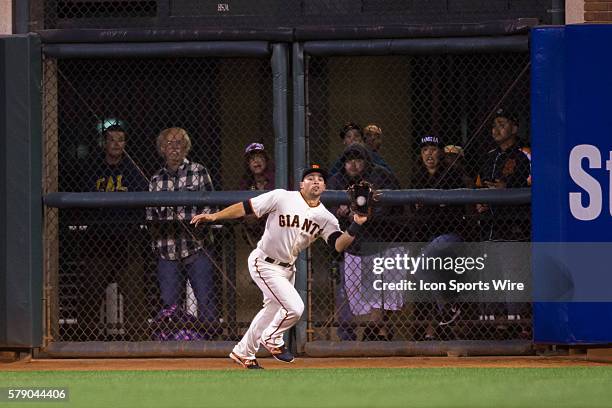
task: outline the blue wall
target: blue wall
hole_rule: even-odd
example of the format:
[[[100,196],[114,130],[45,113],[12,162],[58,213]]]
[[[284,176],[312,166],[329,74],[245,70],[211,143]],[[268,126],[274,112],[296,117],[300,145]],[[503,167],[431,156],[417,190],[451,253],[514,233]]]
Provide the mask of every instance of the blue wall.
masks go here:
[[[532,87],[533,213],[534,291],[536,300],[547,300],[534,303],[534,341],[562,344],[593,344],[612,343],[612,222],[612,210],[610,200],[610,175],[612,171],[612,160],[608,171],[606,162],[611,159],[612,141],[612,25],[579,25],[573,26],[540,28],[532,29],[531,36]],[[553,297],[540,295],[554,286],[561,269],[573,288],[559,301],[550,301]],[[554,269],[550,266],[551,251],[558,254]],[[573,196],[574,204],[570,205]]]

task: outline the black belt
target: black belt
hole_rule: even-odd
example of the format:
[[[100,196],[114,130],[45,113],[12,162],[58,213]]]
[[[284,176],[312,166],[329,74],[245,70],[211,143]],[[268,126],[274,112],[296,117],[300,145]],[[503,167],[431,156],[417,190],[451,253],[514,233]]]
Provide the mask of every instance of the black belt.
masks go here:
[[[274,264],[287,268],[291,267],[294,265],[284,262],[283,262],[276,260],[273,258],[266,256],[264,259],[266,262]]]

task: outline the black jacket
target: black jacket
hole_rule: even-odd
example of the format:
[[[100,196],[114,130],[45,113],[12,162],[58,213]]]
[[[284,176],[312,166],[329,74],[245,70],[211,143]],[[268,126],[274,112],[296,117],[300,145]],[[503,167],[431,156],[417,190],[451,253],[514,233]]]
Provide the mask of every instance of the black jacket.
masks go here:
[[[524,147],[520,143],[516,143],[503,152],[499,147],[488,152],[484,163],[480,170],[477,182],[477,187],[486,187],[484,181],[491,181],[500,180],[506,183],[506,188],[524,188],[530,186],[531,174],[531,164]],[[517,240],[522,241],[529,240],[531,228],[530,219],[530,205],[512,206],[495,205],[497,206],[489,206],[489,220],[483,220],[482,225],[483,240]]]
[[[426,242],[431,240],[437,236],[449,233],[455,233],[464,237],[465,223],[464,217],[465,213],[465,206],[437,205],[412,205],[412,210],[417,217],[412,228],[413,235],[412,240],[420,242]],[[452,167],[448,168],[442,164],[433,175],[430,175],[424,165],[420,163],[411,180],[409,187],[411,189],[451,189],[466,188],[461,174],[456,168]]]
[[[521,144],[517,143],[505,151],[498,148],[489,151],[479,173],[479,182],[484,188],[484,181],[494,181],[498,179],[506,183],[507,188],[515,188],[528,187],[531,170],[530,160],[524,151]]]

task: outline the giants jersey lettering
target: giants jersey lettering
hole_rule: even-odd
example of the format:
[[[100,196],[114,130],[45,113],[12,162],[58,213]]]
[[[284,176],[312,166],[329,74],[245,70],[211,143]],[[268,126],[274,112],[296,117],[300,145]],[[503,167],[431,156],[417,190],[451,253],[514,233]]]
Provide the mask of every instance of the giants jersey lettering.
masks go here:
[[[299,191],[287,191],[279,188],[251,199],[250,203],[254,213],[258,217],[268,214],[265,231],[257,246],[261,250],[267,255],[281,262],[294,263],[300,251],[306,248],[320,236],[326,241],[333,232],[340,231],[338,220],[320,203],[312,208],[304,199]]]

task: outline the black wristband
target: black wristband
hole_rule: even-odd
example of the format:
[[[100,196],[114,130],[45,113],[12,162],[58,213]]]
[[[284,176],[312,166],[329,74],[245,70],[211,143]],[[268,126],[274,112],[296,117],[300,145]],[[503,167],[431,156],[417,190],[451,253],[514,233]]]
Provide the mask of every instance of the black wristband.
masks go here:
[[[346,229],[346,231],[350,236],[355,237],[361,229],[362,225],[359,224],[354,221],[353,221],[350,226]]]
[[[253,213],[253,210],[251,205],[250,200],[246,200],[242,202],[245,213],[245,215],[248,215]]]

